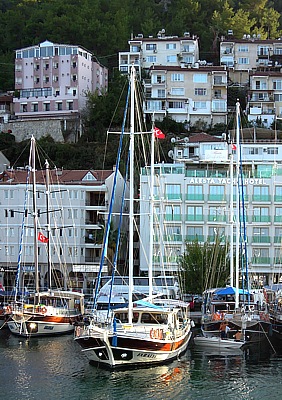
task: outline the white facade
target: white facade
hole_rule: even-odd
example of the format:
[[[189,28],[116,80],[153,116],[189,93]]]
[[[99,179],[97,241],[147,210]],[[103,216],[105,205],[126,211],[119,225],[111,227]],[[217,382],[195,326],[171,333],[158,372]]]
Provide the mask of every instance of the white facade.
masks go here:
[[[133,64],[141,76],[141,69],[148,69],[153,65],[181,66],[182,65],[193,65],[199,61],[199,54],[198,37],[187,32],[185,32],[183,37],[173,36],[166,36],[164,29],[158,33],[157,37],[144,38],[142,34],[137,35],[134,39],[129,40],[130,52],[119,52],[119,69],[121,73],[129,73],[130,69]]]
[[[177,258],[185,252],[185,242],[197,239],[204,243],[208,238],[212,241],[217,231],[223,239],[229,238],[231,233],[230,220],[230,177],[229,156],[230,150],[226,142],[191,143],[187,140],[180,140],[175,142],[175,147],[171,155],[174,159],[174,164],[155,164],[154,201],[154,235],[153,268],[155,274],[165,271],[172,273],[178,270]],[[251,282],[258,285],[276,283],[280,280],[282,261],[281,239],[282,231],[281,225],[282,219],[282,145],[270,142],[258,143],[242,144],[242,151],[244,175],[244,188],[248,258],[249,275]],[[140,270],[146,274],[148,270],[148,255],[142,249],[147,249],[149,245],[149,239],[145,227],[149,225],[150,171],[143,170],[140,180],[141,211],[140,224],[141,240],[143,244],[140,248]],[[234,215],[236,215],[236,183],[234,179]],[[235,242],[235,226],[234,228],[234,244]]]
[[[219,123],[227,124],[227,71],[225,67],[201,66],[198,64],[192,67],[179,67],[157,66],[152,67],[149,72],[149,79],[144,80],[145,94],[146,98],[145,113],[154,114],[155,120],[161,120],[165,117],[168,116],[178,122],[187,123],[188,127],[200,121],[203,129]]]
[[[58,273],[60,283],[79,289],[89,290],[99,270],[102,245],[101,234],[96,235],[107,219],[114,178],[114,171],[51,171],[52,181],[50,188],[50,212],[51,234],[50,239],[52,267]],[[9,289],[13,286],[18,263],[19,247],[22,230],[22,224],[26,187],[26,170],[8,170],[1,174],[0,189],[0,266],[3,286]],[[27,274],[24,285],[28,286],[28,273],[34,271],[34,232],[32,219],[24,221],[22,268]],[[41,173],[37,172],[37,207],[40,216],[39,221],[40,226],[39,230],[46,236],[46,209],[45,184],[39,177]],[[39,252],[40,283],[43,288],[46,281],[47,267],[46,244],[40,243]],[[124,180],[118,171],[116,191],[116,204],[113,211],[119,212],[122,197]],[[32,216],[32,192],[30,187],[27,193],[28,197],[26,203],[27,215]],[[103,273],[108,274],[108,267],[106,262],[103,268]],[[113,217],[113,224],[117,227],[117,217]]]

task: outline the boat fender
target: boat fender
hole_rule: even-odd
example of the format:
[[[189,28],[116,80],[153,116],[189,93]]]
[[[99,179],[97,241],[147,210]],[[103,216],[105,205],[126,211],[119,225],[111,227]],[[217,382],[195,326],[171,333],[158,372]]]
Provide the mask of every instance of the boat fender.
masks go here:
[[[150,331],[150,338],[152,339],[156,339],[163,340],[163,329],[153,329],[153,327]]]
[[[11,313],[12,311],[12,307],[11,306],[7,306],[6,309],[6,313]]]
[[[43,314],[47,313],[47,308],[46,307],[42,307],[41,310],[41,311]]]

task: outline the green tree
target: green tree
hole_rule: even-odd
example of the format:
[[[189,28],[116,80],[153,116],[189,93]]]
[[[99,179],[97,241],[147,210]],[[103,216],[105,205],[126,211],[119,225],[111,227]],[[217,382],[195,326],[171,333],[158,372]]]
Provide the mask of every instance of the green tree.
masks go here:
[[[223,238],[217,233],[214,238],[214,242],[207,241],[203,244],[199,243],[198,239],[186,243],[186,249],[184,253],[180,258],[179,263],[179,269],[180,277],[184,287],[184,290],[188,293],[201,293],[208,288],[225,286],[229,277],[229,244],[225,242],[225,238]]]

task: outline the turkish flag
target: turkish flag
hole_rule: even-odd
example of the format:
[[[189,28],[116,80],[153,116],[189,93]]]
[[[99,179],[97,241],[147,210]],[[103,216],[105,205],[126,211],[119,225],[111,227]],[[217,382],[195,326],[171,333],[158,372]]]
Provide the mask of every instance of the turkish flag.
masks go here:
[[[231,144],[231,149],[235,151],[237,148],[236,144]]]
[[[50,240],[46,237],[40,232],[38,234],[38,240],[42,242],[43,243],[48,243],[48,240]]]
[[[155,138],[161,139],[165,139],[165,135],[159,128],[155,127],[154,130],[154,134]]]

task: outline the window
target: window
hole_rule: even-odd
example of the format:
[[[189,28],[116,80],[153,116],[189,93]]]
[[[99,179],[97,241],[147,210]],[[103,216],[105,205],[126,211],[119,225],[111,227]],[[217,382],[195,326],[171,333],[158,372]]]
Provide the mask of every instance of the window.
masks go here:
[[[69,110],[73,110],[73,103],[74,102],[70,101],[68,103],[67,101],[68,109]]]
[[[238,63],[241,64],[243,64],[248,65],[249,63],[249,58],[245,57],[239,57],[238,59]]]
[[[282,80],[274,80],[273,83],[273,89],[280,90],[282,90]]]
[[[168,55],[167,58],[167,63],[173,63],[177,62],[177,56],[175,55]]]
[[[221,197],[223,198],[224,194],[224,186],[216,185],[210,185],[209,189],[210,195]]]
[[[184,93],[184,88],[171,88],[171,95],[175,95],[184,96],[185,92]]]
[[[38,103],[33,103],[32,106],[32,111],[34,112],[38,112]]]
[[[156,44],[146,44],[146,50],[152,50],[152,51],[157,49],[157,48]]]
[[[50,111],[50,103],[49,102],[47,103],[43,103],[44,112],[45,111]]]
[[[207,105],[205,101],[195,101],[194,104],[194,108],[199,109],[207,109]]]
[[[270,200],[269,197],[269,187],[267,186],[254,186],[254,199],[257,199],[262,201],[265,200]]]
[[[173,82],[175,81],[184,82],[184,74],[177,73],[173,73],[171,76],[171,81]]]
[[[203,207],[201,206],[188,206],[187,209],[188,220],[200,220],[202,219],[203,211]]]
[[[167,184],[165,188],[167,198],[170,199],[181,199],[181,186],[179,185]]]
[[[215,112],[226,112],[227,110],[227,102],[224,100],[213,100],[212,103],[212,111]]]
[[[167,43],[166,45],[166,49],[169,50],[175,50],[176,48],[176,44],[174,43]]]
[[[204,88],[195,88],[195,95],[201,95],[205,96],[207,94],[207,90]]]
[[[62,102],[56,102],[56,109],[57,111],[61,111],[62,109]]]
[[[223,80],[223,76],[214,76],[214,84],[216,85],[220,85],[224,83]]]
[[[193,74],[193,82],[198,83],[207,83],[207,74],[203,74],[199,73],[197,74]]]
[[[27,112],[27,103],[24,103],[20,105],[20,112]]]
[[[157,92],[157,97],[160,98],[165,98],[165,89],[159,89]]]
[[[147,56],[146,58],[146,62],[149,63],[156,63],[157,58],[155,57],[157,56]]]
[[[185,106],[184,102],[175,101],[173,102],[170,101],[169,104],[169,108],[180,109],[184,109],[185,107]]]
[[[200,237],[204,236],[203,235],[203,229],[202,227],[190,226],[187,228],[187,232],[188,240],[190,239],[193,240],[193,238]]]
[[[249,52],[249,46],[245,45],[239,45],[238,48],[238,52]]]

